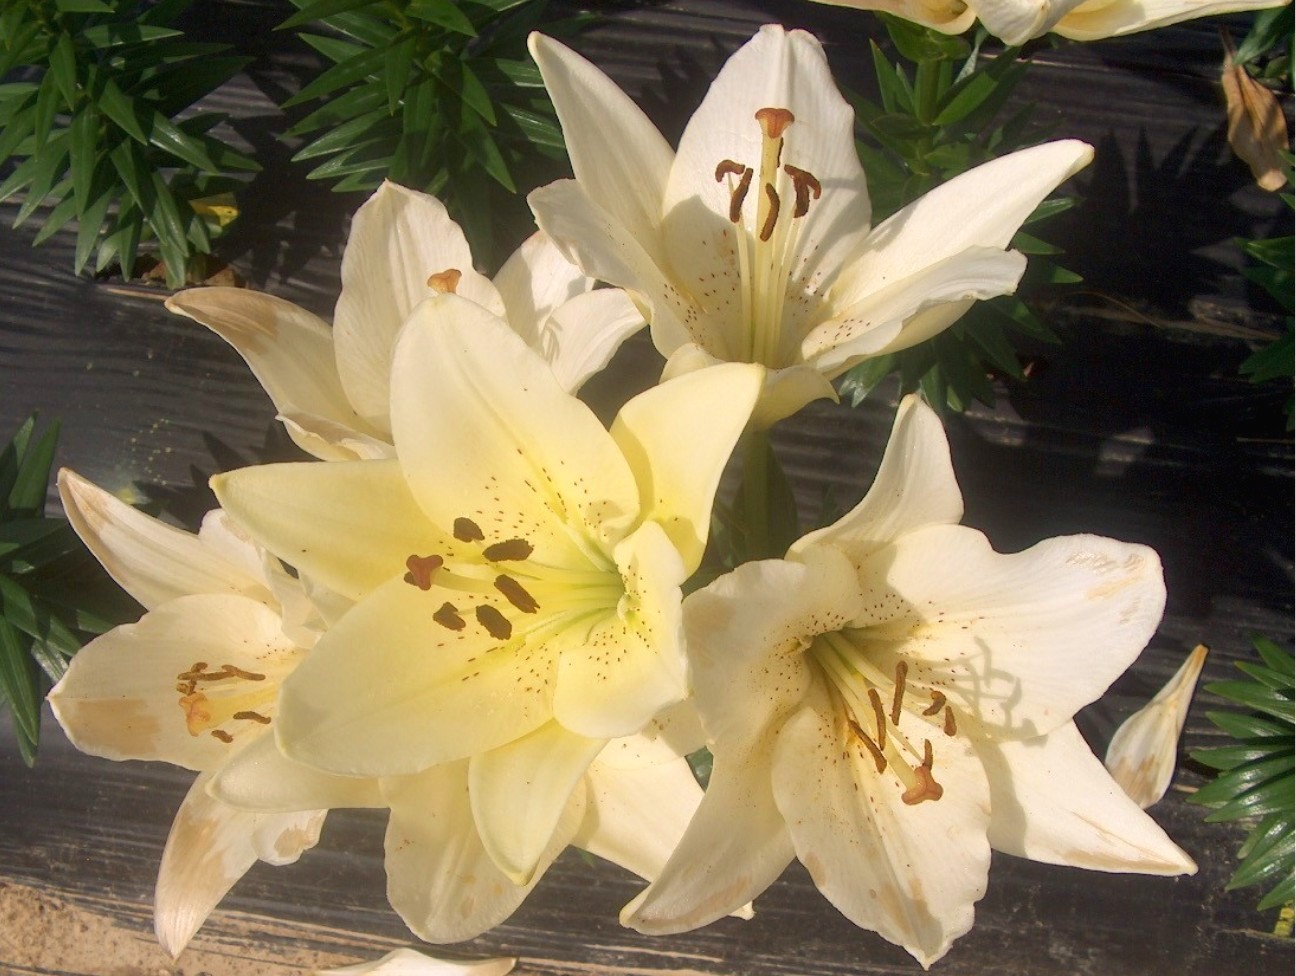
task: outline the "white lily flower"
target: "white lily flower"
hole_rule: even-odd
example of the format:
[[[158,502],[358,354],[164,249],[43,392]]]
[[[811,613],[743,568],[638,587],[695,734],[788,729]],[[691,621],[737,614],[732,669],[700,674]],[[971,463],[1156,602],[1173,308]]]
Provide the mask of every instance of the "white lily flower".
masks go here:
[[[208,796],[207,785],[225,764],[258,741],[273,742],[266,732],[276,717],[278,684],[302,658],[323,625],[297,581],[268,559],[219,512],[210,512],[197,536],[151,519],[66,469],[58,477],[64,508],[76,532],[119,584],[149,610],[138,623],[115,628],[82,648],[47,700],[71,741],[82,751],[112,759],[164,760],[201,773],[176,815],[161,863],[155,898],[155,930],[161,945],[177,956],[226,892],[259,859],[274,864],[289,864],[316,843],[326,810],[302,807],[287,813],[241,811]]]
[[[1051,190],[1090,161],[1093,149],[1080,141],[1054,142],[1003,157],[960,175],[871,229],[869,196],[854,143],[852,110],[835,88],[823,51],[811,34],[767,25],[727,62],[689,123],[675,153],[638,107],[593,65],[550,38],[532,34],[530,45],[560,118],[576,178],[536,189],[529,198],[539,224],[570,260],[592,276],[625,288],[645,312],[669,377],[723,360],[756,363],[767,368],[766,392],[754,423],[764,427],[817,397],[836,397],[829,381],[862,360],[912,346],[946,329],[977,300],[1013,292],[1026,265],[1023,254],[1005,249],[1017,228]]]
[[[355,215],[342,263],[342,287],[332,327],[311,312],[283,299],[242,288],[214,287],[181,291],[166,302],[168,308],[209,327],[237,349],[270,396],[291,437],[303,450],[325,461],[392,456],[389,409],[391,352],[401,325],[419,301],[439,293],[453,292],[502,317],[551,364],[566,389],[573,391],[607,363],[622,341],[643,326],[643,320],[624,293],[610,289],[592,291],[594,283],[561,257],[556,248],[537,232],[503,266],[493,282],[475,271],[465,236],[437,198],[385,182]]]
[[[822,3],[865,10],[880,10],[948,34],[963,33],[978,19],[988,31],[1010,45],[1019,45],[1050,32],[1075,40],[1090,41],[1136,33],[1203,17],[1285,5],[1291,0],[965,0],[816,0]]]
[[[1105,759],[1105,766],[1119,785],[1141,808],[1146,809],[1160,800],[1170,785],[1176,764],[1179,739],[1185,724],[1194,692],[1208,653],[1205,645],[1198,645],[1170,680],[1149,703],[1125,720],[1113,735]]]
[[[758,369],[734,364],[664,384],[628,402],[609,433],[585,406],[565,391],[545,362],[500,320],[478,304],[448,293],[423,303],[411,314],[392,359],[392,426],[398,460],[266,465],[216,477],[212,483],[223,505],[257,540],[306,575],[358,603],[325,634],[284,685],[276,729],[278,745],[288,758],[340,776],[382,777],[395,828],[424,836],[475,824],[482,848],[515,886],[526,886],[581,829],[585,772],[610,740],[638,733],[661,709],[686,697],[679,586],[700,562],[718,477],[759,393]],[[425,814],[433,797],[455,797],[455,811],[438,820]],[[391,884],[428,887],[424,871]],[[419,817],[403,822],[396,809],[420,809]],[[692,430],[687,450],[678,449],[682,430]]]
[[[707,923],[764,891],[796,856],[837,909],[930,965],[972,924],[974,904],[985,891],[991,848],[1036,860],[1110,871],[1174,874],[1195,871],[1193,863],[1119,788],[1082,740],[1071,719],[1135,659],[1160,620],[1165,598],[1159,560],[1152,550],[1092,536],[1056,537],[1012,556],[995,553],[981,533],[958,525],[963,506],[941,426],[932,410],[912,396],[902,403],[876,481],[861,503],[837,523],[799,539],[786,559],[749,563],[687,598],[685,615],[696,702],[714,755],[714,770],[701,807],[659,879],[622,911],[625,923],[647,933],[683,931]]]
[[[512,971],[517,959],[499,958],[470,962],[451,961],[433,958],[408,948],[402,948],[389,953],[374,962],[358,964],[316,972],[315,976],[391,976],[505,976]]]

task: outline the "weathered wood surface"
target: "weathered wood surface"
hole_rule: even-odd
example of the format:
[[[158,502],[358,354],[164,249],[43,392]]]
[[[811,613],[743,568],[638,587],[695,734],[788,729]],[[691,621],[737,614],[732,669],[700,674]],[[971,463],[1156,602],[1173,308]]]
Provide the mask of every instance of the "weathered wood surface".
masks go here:
[[[1100,160],[1085,180],[1091,202],[1064,228],[1070,264],[1087,274],[1087,296],[1055,311],[1066,345],[1043,351],[1047,367],[1027,386],[1007,389],[997,411],[978,410],[948,425],[971,522],[1009,551],[1059,533],[1089,531],[1154,545],[1162,554],[1171,597],[1165,622],[1143,658],[1081,722],[1100,749],[1120,720],[1155,692],[1195,642],[1213,647],[1205,679],[1227,678],[1255,632],[1289,640],[1292,628],[1292,451],[1270,398],[1235,379],[1247,343],[1218,334],[1224,324],[1263,330],[1227,241],[1290,225],[1290,217],[1254,188],[1220,145],[1213,27],[1194,26],[1134,40],[1049,53],[1035,73],[1031,90],[1064,118],[1059,132],[1099,143]],[[174,966],[149,942],[151,889],[166,832],[190,776],[158,764],[113,764],[79,755],[47,721],[39,764],[28,772],[0,728],[0,972],[110,976],[287,974],[373,956],[412,939],[385,903],[379,813],[340,811],[330,815],[321,846],[290,868],[255,867]],[[65,234],[32,251],[26,231],[7,230],[14,207],[0,211],[0,430],[12,429],[33,408],[65,420],[60,461],[113,490],[132,489],[190,525],[211,502],[205,479],[216,470],[290,453],[267,400],[234,353],[203,329],[166,313],[157,299],[70,277],[71,246]],[[1264,935],[1273,918],[1254,913],[1255,892],[1223,892],[1242,829],[1206,823],[1184,797],[1203,780],[1186,767],[1154,815],[1202,867],[1198,876],[1173,880],[1099,875],[996,857],[976,927],[937,968],[942,973],[1029,976],[1290,973],[1292,942]],[[639,887],[633,878],[568,852],[510,922],[451,953],[519,955],[524,974],[711,973],[745,976],[911,973],[917,968],[904,953],[841,919],[796,866],[758,902],[754,921],[727,920],[690,935],[655,940],[618,927],[615,912]],[[677,130],[723,57],[764,21],[812,26],[826,39],[835,67],[864,87],[858,14],[789,0],[778,3],[607,4],[610,19],[580,42],[668,128]],[[328,314],[333,302],[348,203],[284,171],[252,192],[235,262],[257,285]],[[777,438],[807,513],[817,510],[827,488],[844,505],[865,489],[889,427],[891,406],[883,398],[858,410],[819,408],[787,425]],[[278,123],[271,104],[294,84],[292,58],[267,58],[222,97],[245,121],[239,128],[270,159],[286,157],[268,137]],[[650,382],[659,364],[643,341],[633,344],[601,383],[608,394]],[[1215,741],[1203,711],[1219,704],[1198,696],[1185,738],[1187,748]],[[245,16],[272,16],[256,4],[236,7]]]

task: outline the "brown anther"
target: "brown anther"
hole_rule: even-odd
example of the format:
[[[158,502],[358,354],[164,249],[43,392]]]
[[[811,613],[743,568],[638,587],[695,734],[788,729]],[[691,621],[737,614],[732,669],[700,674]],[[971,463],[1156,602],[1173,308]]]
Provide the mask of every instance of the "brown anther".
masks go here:
[[[816,200],[820,198],[822,191],[821,183],[809,172],[786,163],[783,168],[793,182],[795,194],[794,218],[799,218],[808,213],[811,196]]]
[[[939,800],[943,795],[943,788],[932,776],[933,756],[930,740],[925,740],[924,747],[924,759],[922,764],[912,770],[917,779],[917,783],[902,794],[901,799],[907,805],[916,805],[927,800]]]
[[[784,108],[766,107],[758,110],[755,114],[755,118],[760,125],[763,134],[766,138],[773,139],[781,138],[786,129],[795,121],[795,117],[791,111]]]
[[[539,609],[539,604],[529,592],[519,583],[511,577],[501,574],[494,581],[495,588],[516,608],[525,613],[534,613]]]
[[[495,562],[500,561],[520,561],[529,558],[534,548],[527,540],[520,538],[513,538],[490,545],[483,550],[483,554],[487,560]]]
[[[511,637],[512,631],[511,623],[494,607],[487,605],[480,605],[475,610],[475,615],[478,622],[494,639],[502,641],[507,640]]]
[[[898,726],[900,719],[905,691],[908,668],[907,663],[903,661],[897,661],[895,668],[894,692],[890,715],[892,723]]]
[[[946,706],[944,716],[944,723],[943,730],[946,735],[951,737],[957,734],[957,729],[955,717],[953,710],[948,706]]]
[[[873,708],[877,730],[877,739],[879,747],[884,750],[886,746],[886,716],[880,696],[875,688],[868,688],[869,701]]]
[[[924,716],[932,716],[936,714],[945,706],[946,700],[946,696],[941,692],[935,689],[930,689],[930,695],[932,699],[932,704],[921,713]]]
[[[427,286],[439,293],[455,293],[462,276],[462,272],[454,268],[450,268],[443,271],[430,275],[427,280]]]
[[[433,620],[441,626],[454,631],[459,631],[465,628],[466,623],[452,603],[446,602],[433,615]]]
[[[260,681],[265,680],[266,675],[254,672],[247,671],[229,664],[223,665],[225,673],[224,677],[237,677],[245,680],[254,681]]]
[[[421,556],[411,555],[405,560],[408,571],[403,578],[406,583],[415,586],[423,591],[430,590],[435,572],[442,566],[444,561],[442,557],[438,555]]]
[[[233,719],[238,720],[251,721],[259,724],[266,725],[271,724],[271,718],[254,711],[246,710],[248,711],[240,711],[233,714]]]
[[[729,218],[731,222],[736,224],[740,222],[743,203],[749,190],[753,175],[753,171],[749,168],[745,168],[737,185],[731,193],[729,212]]]
[[[750,168],[729,159],[723,159],[717,166],[715,172],[715,180],[717,183],[722,181],[724,177],[730,175],[741,176],[750,171]]]
[[[210,735],[222,742],[228,744],[234,741],[233,736],[229,733],[219,729],[210,730]]]
[[[877,772],[882,773],[887,769],[887,761],[883,753],[876,743],[871,739],[853,719],[847,719],[851,731],[866,747],[874,759]]]
[[[453,528],[453,534],[456,539],[463,542],[472,542],[484,540],[484,534],[478,525],[471,519],[464,517],[454,519]]]
[[[759,233],[759,239],[763,242],[769,241],[776,225],[780,207],[780,202],[777,192],[772,184],[766,183],[764,188],[769,208]]]

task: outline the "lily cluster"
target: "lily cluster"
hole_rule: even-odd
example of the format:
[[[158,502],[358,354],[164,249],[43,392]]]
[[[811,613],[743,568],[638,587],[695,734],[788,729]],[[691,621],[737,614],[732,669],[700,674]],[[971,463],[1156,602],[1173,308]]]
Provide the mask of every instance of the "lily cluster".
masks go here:
[[[861,360],[925,340],[951,324],[976,300],[1013,291],[1026,263],[1007,243],[1038,202],[1092,156],[1084,143],[1055,142],[998,159],[949,183],[874,227],[851,118],[812,36],[767,26],[726,64],[675,150],[602,72],[555,41],[536,35],[531,47],[562,120],[576,178],[534,191],[538,231],[491,281],[476,271],[463,235],[435,198],[387,184],[355,215],[333,324],[272,296],[222,287],[180,293],[167,304],[219,333],[245,357],[310,462],[254,466],[212,479],[219,505],[195,536],[140,514],[67,470],[59,480],[64,506],[83,540],[148,612],[87,646],[49,699],[73,742],[98,756],[168,761],[198,772],[164,851],[155,907],[159,940],[177,954],[236,880],[258,860],[284,864],[314,845],[330,808],[385,808],[388,898],[413,931],[433,943],[469,939],[507,918],[569,844],[615,861],[651,882],[621,916],[643,932],[679,932],[739,913],[798,857],[834,906],[930,965],[970,926],[994,849],[1050,863],[1159,874],[1192,872],[1191,862],[1117,785],[1081,739],[1072,719],[1133,661],[1155,630],[1165,601],[1160,565],[1152,550],[1087,535],[1049,540],[1014,556],[996,553],[982,534],[959,525],[963,507],[940,420],[917,398],[903,400],[874,487],[847,516],[800,539],[782,558],[748,563],[685,598],[685,584],[703,561],[716,491],[735,444],[818,397],[834,397],[831,379]],[[661,384],[627,401],[609,429],[573,394],[645,322],[666,363]],[[683,757],[706,744],[716,760],[705,796]]]

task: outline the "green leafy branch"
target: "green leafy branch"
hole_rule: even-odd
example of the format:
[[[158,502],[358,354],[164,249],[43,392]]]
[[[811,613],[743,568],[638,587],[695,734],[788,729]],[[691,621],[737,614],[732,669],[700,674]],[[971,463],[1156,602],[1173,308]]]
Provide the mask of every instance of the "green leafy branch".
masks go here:
[[[141,5],[123,0],[19,0],[0,11],[0,79],[13,78],[0,86],[0,165],[12,159],[18,162],[0,185],[0,201],[25,191],[14,225],[19,227],[42,206],[50,207],[35,240],[38,244],[75,219],[79,225],[74,262],[78,274],[95,255],[95,268],[102,271],[115,257],[127,278],[132,274],[142,242],[155,241],[172,288],[181,286],[197,255],[207,255],[223,221],[201,201],[231,191],[238,183],[231,173],[256,171],[259,165],[210,133],[224,117],[209,112],[180,117],[192,104],[231,78],[247,62],[243,57],[219,56],[223,46],[186,42],[181,31],[169,26],[191,0],[164,0],[141,11]]]
[[[1252,641],[1262,661],[1236,664],[1247,678],[1209,684],[1205,690],[1251,710],[1247,715],[1230,712],[1207,712],[1207,718],[1237,741],[1234,745],[1193,750],[1190,757],[1220,772],[1216,779],[1191,796],[1191,802],[1216,807],[1206,818],[1208,823],[1259,818],[1237,854],[1241,863],[1227,884],[1228,890],[1254,885],[1272,885],[1257,906],[1260,911],[1291,904],[1294,897],[1293,857],[1296,852],[1296,725],[1292,652],[1263,637]]]

